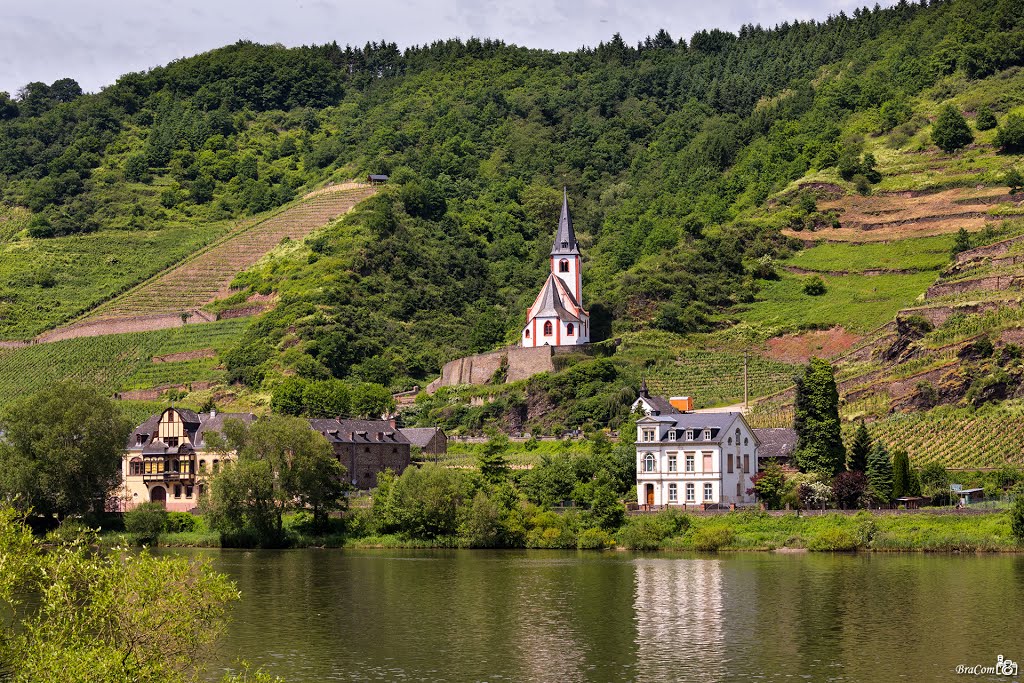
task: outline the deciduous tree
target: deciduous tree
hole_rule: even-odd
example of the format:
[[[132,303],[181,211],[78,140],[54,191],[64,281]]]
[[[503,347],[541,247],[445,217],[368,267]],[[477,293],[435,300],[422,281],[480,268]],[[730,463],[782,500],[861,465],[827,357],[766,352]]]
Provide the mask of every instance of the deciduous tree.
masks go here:
[[[73,382],[62,382],[12,403],[0,419],[5,436],[0,445],[0,491],[22,509],[44,514],[56,514],[60,517],[92,511],[102,511],[106,501],[119,479],[121,456],[132,428],[112,401],[95,390]]]

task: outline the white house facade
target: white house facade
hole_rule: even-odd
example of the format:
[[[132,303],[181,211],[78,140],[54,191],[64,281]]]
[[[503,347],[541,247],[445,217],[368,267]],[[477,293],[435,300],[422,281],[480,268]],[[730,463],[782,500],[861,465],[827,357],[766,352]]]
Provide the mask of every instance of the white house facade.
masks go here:
[[[527,311],[526,323],[521,332],[520,344],[526,348],[583,344],[589,342],[589,315],[582,305],[581,257],[568,207],[567,194],[564,193],[559,225],[550,255],[550,273],[535,301]]]
[[[702,413],[680,412],[665,414],[655,412],[638,420],[636,449],[637,499],[641,506],[655,507],[670,506],[709,506],[752,505],[754,496],[747,493],[758,468],[758,439],[740,413]]]

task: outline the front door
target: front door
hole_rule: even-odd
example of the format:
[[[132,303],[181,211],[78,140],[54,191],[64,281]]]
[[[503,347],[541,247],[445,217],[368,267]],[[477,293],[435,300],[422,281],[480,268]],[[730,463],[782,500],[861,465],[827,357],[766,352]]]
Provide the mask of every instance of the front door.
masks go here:
[[[151,502],[155,502],[159,503],[166,508],[166,491],[164,487],[160,486],[155,486],[150,490]]]
[[[654,505],[654,488],[653,484],[646,484],[646,503],[649,507]]]

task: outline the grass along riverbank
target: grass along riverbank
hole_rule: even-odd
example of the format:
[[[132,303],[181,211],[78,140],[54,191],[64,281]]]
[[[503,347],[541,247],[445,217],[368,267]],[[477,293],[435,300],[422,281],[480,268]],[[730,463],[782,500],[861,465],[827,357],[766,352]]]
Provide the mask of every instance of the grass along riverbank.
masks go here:
[[[871,551],[876,552],[1024,552],[1024,547],[1012,535],[1008,511],[958,513],[927,511],[882,514],[865,511],[850,515],[836,512],[775,515],[751,511],[702,516],[673,511],[630,516],[617,532],[576,528],[577,513],[556,514],[558,533],[550,533],[553,513],[544,513],[528,523],[522,547],[568,549],[621,549],[641,551],[754,551],[793,550],[819,552]],[[319,536],[288,527],[287,543],[290,547],[355,548],[474,548],[468,539],[458,536],[419,538],[402,535],[347,531],[339,519],[333,531]],[[167,547],[241,547],[240,539],[224,539],[216,532],[201,530],[189,532],[163,533],[147,543]],[[139,544],[142,539],[124,532],[107,532],[101,536],[109,544]]]

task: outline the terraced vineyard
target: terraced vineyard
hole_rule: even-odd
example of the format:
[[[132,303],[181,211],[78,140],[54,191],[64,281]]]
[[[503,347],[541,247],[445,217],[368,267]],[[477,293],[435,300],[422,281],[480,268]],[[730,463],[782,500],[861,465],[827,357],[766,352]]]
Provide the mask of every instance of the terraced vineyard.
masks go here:
[[[195,312],[214,299],[227,294],[230,283],[237,273],[251,266],[285,238],[300,239],[349,211],[359,202],[375,193],[376,188],[349,182],[328,191],[317,192],[256,224],[243,227],[172,269],[150,280],[122,296],[100,306],[86,317],[48,338],[66,338],[77,332],[81,335],[121,331],[117,322],[144,319],[166,318],[162,327],[170,326],[178,316]]]
[[[18,396],[40,389],[65,378],[96,386],[103,391],[111,393],[136,386],[152,386],[160,384],[161,373],[167,373],[175,366],[189,365],[187,380],[184,374],[173,374],[175,382],[217,378],[213,359],[153,364],[153,356],[207,348],[212,348],[219,353],[233,345],[248,324],[247,320],[237,319],[158,331],[79,338],[15,349],[0,350],[0,407]]]
[[[1009,407],[996,406],[985,410],[977,410],[943,407],[924,412],[894,414],[867,424],[873,438],[885,441],[890,449],[903,448],[907,450],[913,463],[918,466],[933,461],[952,467],[997,467],[1008,463],[1019,465],[1024,464],[1024,416],[1019,406]],[[847,429],[852,430],[854,425],[848,422]]]
[[[652,393],[665,396],[685,395],[693,397],[697,408],[715,406],[743,401],[743,355],[723,352],[701,351],[684,351],[679,354],[675,362],[670,365],[660,365],[651,369],[647,378]],[[790,385],[800,366],[773,361],[751,354],[748,361],[749,394],[751,398],[767,395],[785,388]]]

